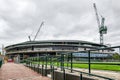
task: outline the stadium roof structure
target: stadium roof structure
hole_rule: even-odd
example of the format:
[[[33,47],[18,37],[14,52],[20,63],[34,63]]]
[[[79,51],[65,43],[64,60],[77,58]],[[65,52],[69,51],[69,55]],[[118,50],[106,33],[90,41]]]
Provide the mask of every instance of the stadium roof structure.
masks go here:
[[[51,43],[58,43],[56,42],[60,43],[58,42],[62,43],[67,42],[72,42],[78,44],[76,43],[81,44],[89,44],[98,46],[102,46],[107,47],[106,45],[103,45],[91,42],[79,40],[43,40],[39,41],[28,41],[16,44],[11,45],[4,47],[7,48],[13,46],[27,45],[34,44],[32,45],[37,44]]]
[[[28,41],[20,43],[7,46],[4,48],[7,50],[19,47],[19,48],[22,47],[20,48],[25,47],[38,46],[68,46],[81,47],[88,48],[86,47],[91,48],[97,48],[97,49],[101,48],[105,48],[108,46],[104,45],[103,45],[91,42],[79,40],[43,40],[39,41]]]

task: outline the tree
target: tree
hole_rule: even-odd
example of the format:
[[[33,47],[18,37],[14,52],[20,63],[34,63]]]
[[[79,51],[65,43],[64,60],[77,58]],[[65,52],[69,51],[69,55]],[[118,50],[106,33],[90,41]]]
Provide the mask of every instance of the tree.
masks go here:
[[[118,60],[120,60],[120,54],[116,53],[114,54],[113,55],[113,59]]]

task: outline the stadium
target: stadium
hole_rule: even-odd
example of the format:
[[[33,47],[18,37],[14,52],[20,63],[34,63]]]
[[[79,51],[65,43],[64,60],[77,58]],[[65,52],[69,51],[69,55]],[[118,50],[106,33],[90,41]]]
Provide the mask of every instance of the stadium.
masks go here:
[[[108,46],[104,45],[103,45],[91,42],[86,41],[74,40],[46,40],[42,41],[28,41],[16,44],[10,45],[5,47],[6,53],[7,56],[11,58],[15,56],[15,55],[19,55],[20,57],[20,59],[21,61],[24,57],[26,55],[30,57],[33,56],[43,55],[47,54],[52,55],[58,55],[62,53],[66,53],[71,52],[76,53],[76,52],[78,53],[73,56],[76,56],[87,57],[86,53],[84,54],[79,53],[80,51],[84,51],[94,49],[104,48]],[[94,52],[93,56],[90,56],[94,58],[95,57],[105,57],[103,58],[110,56],[109,54],[112,53],[113,50],[109,49],[107,50],[98,50]]]

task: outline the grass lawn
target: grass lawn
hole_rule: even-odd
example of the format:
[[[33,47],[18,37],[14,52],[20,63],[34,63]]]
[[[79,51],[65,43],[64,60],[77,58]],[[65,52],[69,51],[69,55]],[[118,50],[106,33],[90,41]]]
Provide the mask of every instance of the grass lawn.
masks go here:
[[[102,70],[106,70],[115,71],[119,71],[120,73],[120,63],[118,62],[114,62],[110,63],[112,62],[105,62],[107,63],[103,62],[105,63],[100,62],[102,63],[98,62],[96,63],[92,63],[91,65],[91,69]],[[76,68],[84,68],[88,69],[88,63],[73,63],[73,67]],[[67,66],[66,62],[64,65]],[[57,65],[57,63],[54,64]],[[70,64],[67,65],[70,66]]]
[[[104,70],[119,71],[120,71],[120,65],[112,65],[114,64],[110,65],[108,64],[109,65],[105,64],[104,65],[102,64],[103,65],[99,64],[91,64],[91,69]],[[88,64],[84,64],[80,63],[82,64],[73,64],[73,67],[78,68],[88,68]]]
[[[92,63],[91,65],[91,69],[101,70],[105,70],[116,71],[120,72],[120,62],[95,62],[97,63]],[[88,63],[73,63],[73,67],[76,68],[84,68],[88,69]],[[57,66],[57,62],[53,62],[55,66]],[[40,62],[35,62],[33,63],[37,64]],[[67,63],[64,63],[65,66],[67,66]],[[48,62],[48,65],[50,65],[50,62]],[[68,65],[70,68],[70,63]],[[39,63],[42,64],[42,62]],[[59,64],[60,66],[60,61]],[[45,62],[44,63],[45,65]]]

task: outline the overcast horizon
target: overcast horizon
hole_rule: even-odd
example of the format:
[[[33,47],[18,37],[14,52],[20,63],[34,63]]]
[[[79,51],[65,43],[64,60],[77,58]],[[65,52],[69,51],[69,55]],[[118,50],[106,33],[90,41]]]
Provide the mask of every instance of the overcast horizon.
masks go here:
[[[44,21],[44,24],[41,29],[36,39],[37,40],[79,40],[88,41],[96,43],[99,43],[99,36],[98,29],[95,12],[94,13],[93,3],[96,3],[99,15],[101,15],[105,17],[105,24],[108,28],[107,34],[104,35],[104,44],[109,44],[113,46],[118,45],[120,45],[120,36],[119,38],[120,30],[120,25],[119,20],[120,22],[120,15],[119,17],[120,11],[120,4],[119,6],[120,1],[118,0],[0,0],[0,45],[4,44],[5,46],[22,42],[29,41],[28,37],[29,35],[33,39],[42,21]]]

